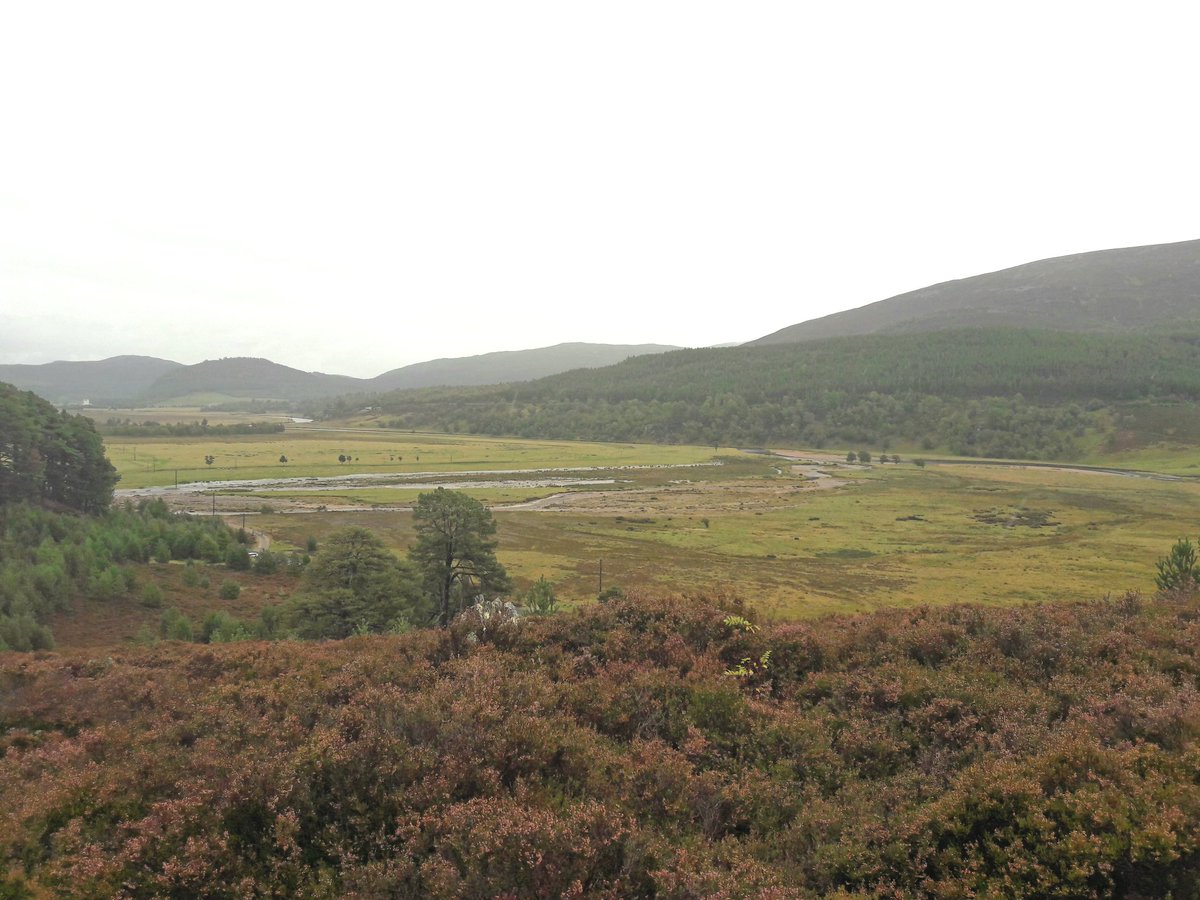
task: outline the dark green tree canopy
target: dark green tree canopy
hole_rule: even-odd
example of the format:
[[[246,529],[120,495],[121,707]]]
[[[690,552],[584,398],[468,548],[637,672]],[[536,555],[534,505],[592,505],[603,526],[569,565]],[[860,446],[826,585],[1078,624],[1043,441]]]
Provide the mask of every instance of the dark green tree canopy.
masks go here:
[[[373,532],[361,527],[349,527],[335,532],[324,540],[321,551],[306,571],[301,589],[289,602],[288,617],[290,624],[302,638],[343,638],[360,631],[379,633],[407,624],[419,624],[428,619],[429,610],[422,607],[419,582],[410,565],[393,555]]]
[[[28,501],[57,503],[82,512],[94,514],[102,512],[111,504],[113,488],[119,477],[104,453],[103,442],[89,419],[64,413],[30,392],[22,392],[7,384],[0,384],[0,504]]]
[[[1083,334],[1002,328],[977,328],[928,333],[867,335],[783,345],[693,349],[632,358],[612,367],[567,372],[524,384],[447,387],[390,392],[375,399],[389,426],[554,439],[647,441],[752,447],[783,441],[814,447],[895,446],[902,443],[969,456],[1069,458],[1080,450],[1078,439],[1087,428],[1112,432],[1107,417],[1097,414],[1096,405],[1193,402],[1200,397],[1200,341],[1192,331],[1167,334]],[[349,396],[326,404],[323,417],[350,414],[362,405],[361,398]],[[1162,430],[1135,409],[1134,431],[1150,435]]]
[[[420,494],[413,513],[417,539],[409,552],[409,558],[423,579],[427,593],[435,603],[435,623],[444,626],[479,593],[505,594],[512,588],[507,574],[494,553],[497,542],[492,538],[497,528],[490,511],[477,500],[461,492],[439,488],[434,491]]]

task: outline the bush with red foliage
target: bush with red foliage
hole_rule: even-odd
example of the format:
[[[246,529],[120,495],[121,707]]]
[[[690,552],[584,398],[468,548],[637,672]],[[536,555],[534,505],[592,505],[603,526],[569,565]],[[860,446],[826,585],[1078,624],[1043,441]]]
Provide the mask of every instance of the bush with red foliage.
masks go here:
[[[0,655],[0,879],[0,894],[272,896],[782,896],[848,893],[904,895],[1193,895],[1200,891],[1200,600],[1142,605],[1129,601],[1024,607],[898,610],[755,630],[725,623],[746,610],[722,600],[626,598],[468,638],[452,629],[315,644],[295,642],[114,648],[107,659],[45,653]],[[728,675],[731,665],[770,651],[770,664],[750,677]]]

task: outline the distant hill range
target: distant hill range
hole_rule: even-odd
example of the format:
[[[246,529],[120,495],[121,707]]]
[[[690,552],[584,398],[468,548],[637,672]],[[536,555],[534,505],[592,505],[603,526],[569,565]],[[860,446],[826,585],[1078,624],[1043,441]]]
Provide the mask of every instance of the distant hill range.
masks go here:
[[[299,401],[354,392],[362,389],[364,380],[347,376],[303,371],[260,358],[236,357],[207,361],[173,370],[156,381],[140,398],[148,402],[159,402],[202,395],[220,395],[230,397]]]
[[[186,367],[177,362],[147,356],[118,356],[98,361],[59,361],[38,365],[0,365],[0,381],[34,393],[51,402],[60,405],[77,405],[86,401],[101,405],[117,401],[128,401],[146,394],[158,380],[169,373]]]
[[[369,393],[419,387],[488,385],[533,379],[574,369],[607,366],[635,356],[679,349],[668,345],[624,345],[569,343],[544,348],[499,352],[461,358],[433,360],[392,370],[372,379],[303,371],[260,358],[240,357],[218,359],[187,366],[172,361],[148,357],[122,356],[99,361],[57,362],[40,365],[0,365],[0,380],[61,405],[76,405],[88,400],[94,405],[163,404],[171,401],[208,402],[222,398],[303,401],[348,394]]]
[[[938,331],[963,328],[1029,328],[1079,332],[1157,331],[1182,328],[1200,332],[1200,240],[1091,252],[1040,260],[1004,270],[938,284],[846,311],[793,325],[746,344],[750,346],[791,343],[857,335]]]
[[[726,446],[906,447],[971,456],[1048,459],[1076,459],[1087,444],[1126,449],[1167,441],[1182,445],[1200,443],[1200,426],[1192,426],[1200,396],[1200,241],[1065,256],[926,288],[853,310],[799,324],[736,348],[685,350],[583,372],[561,373],[521,385],[519,391],[504,386],[389,392],[376,398],[382,421],[394,427],[547,438],[704,443]],[[325,416],[354,413],[351,397],[326,404]]]
[[[680,349],[674,346],[653,344],[621,345],[583,343],[563,343],[548,347],[528,350],[494,352],[471,357],[440,359],[414,364],[385,373],[371,380],[369,390],[383,391],[439,386],[487,385],[531,380],[579,368],[595,368],[615,364],[631,357],[662,353]]]

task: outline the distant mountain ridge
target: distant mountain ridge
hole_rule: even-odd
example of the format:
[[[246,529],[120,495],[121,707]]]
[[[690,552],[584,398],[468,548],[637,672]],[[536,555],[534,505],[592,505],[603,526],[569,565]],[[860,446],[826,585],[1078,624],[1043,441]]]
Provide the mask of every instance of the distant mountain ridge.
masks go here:
[[[151,404],[203,396],[266,400],[305,401],[347,394],[382,392],[413,387],[486,385],[529,380],[575,369],[607,366],[635,356],[667,352],[678,347],[654,344],[628,345],[569,343],[518,351],[502,351],[467,357],[433,360],[395,369],[371,379],[298,370],[263,358],[235,357],[210,360],[191,365],[149,357],[123,356],[97,361],[57,362],[40,365],[0,365],[0,380],[60,405],[76,405],[86,401],[99,406],[107,402]]]
[[[1002,270],[933,285],[860,307],[792,325],[746,344],[758,346],[871,334],[922,332],[978,327],[1033,328],[1076,332],[1122,332],[1187,327],[1200,331],[1200,239],[1191,241],[1088,252],[1037,261]]]
[[[347,376],[302,371],[261,358],[247,357],[235,357],[207,361],[168,372],[156,381],[140,398],[150,401],[162,401],[190,395],[210,393],[242,398],[254,398],[268,400],[307,400],[362,390],[364,380]]]
[[[175,370],[184,368],[183,364],[169,360],[143,356],[123,355],[97,361],[59,361],[37,365],[14,364],[0,365],[0,381],[34,393],[51,402],[60,405],[78,405],[85,401],[100,404],[110,401],[129,401],[144,394],[163,376]]]
[[[371,389],[383,391],[439,386],[487,385],[531,380],[579,368],[596,368],[615,364],[631,357],[661,353],[681,349],[676,346],[652,344],[632,345],[595,344],[575,342],[522,351],[499,351],[470,357],[437,359],[406,366],[380,375],[370,381]]]

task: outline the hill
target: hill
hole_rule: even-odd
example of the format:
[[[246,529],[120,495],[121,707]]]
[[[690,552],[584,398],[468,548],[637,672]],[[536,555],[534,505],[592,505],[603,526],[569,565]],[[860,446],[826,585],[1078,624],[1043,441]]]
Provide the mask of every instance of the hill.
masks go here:
[[[937,284],[854,309],[793,325],[751,342],[747,346],[790,343],[836,337],[882,333],[920,332],[969,327],[1039,328],[1078,332],[1153,331],[1181,327],[1200,332],[1200,240],[1090,252],[1042,260],[995,272]]]
[[[600,367],[614,364],[635,356],[662,353],[679,349],[673,346],[652,344],[634,345],[599,344],[575,342],[528,350],[495,352],[467,357],[430,360],[389,371],[370,380],[369,389],[383,391],[438,386],[486,385],[531,380],[574,369]]]
[[[142,399],[153,402],[199,394],[218,394],[241,398],[307,400],[365,390],[366,381],[346,376],[302,371],[261,358],[235,357],[206,361],[190,366],[183,366],[161,375],[142,395]]]
[[[32,391],[48,401],[60,405],[75,405],[87,400],[100,406],[112,401],[128,401],[141,396],[162,376],[183,366],[178,362],[151,357],[126,355],[95,361],[59,361],[38,365],[0,365],[0,380],[24,390]]]
[[[1200,338],[1138,334],[1088,334],[1012,329],[966,329],[957,331],[852,337],[777,346],[687,350],[633,358],[612,367],[566,373],[515,386],[441,388],[389,393],[376,401],[395,427],[561,439],[624,440],[766,446],[776,441],[806,446],[859,445],[878,450],[898,444],[943,448],[970,455],[1069,459],[1085,429],[1102,426],[1100,410],[1112,404],[1148,400],[1200,400]],[[327,403],[324,416],[353,412],[353,399]]]
[[[178,399],[207,403],[229,398],[292,401],[304,401],[354,393],[369,393],[434,386],[486,385],[529,380],[575,369],[607,366],[635,356],[664,353],[680,348],[659,344],[619,345],[574,342],[527,350],[496,352],[467,357],[431,360],[395,369],[370,379],[303,371],[260,358],[226,358],[189,365],[151,357],[121,356],[99,361],[56,362],[39,365],[0,365],[0,380],[33,392],[56,404],[71,405],[89,401],[95,405],[127,405],[133,402],[156,403]]]

